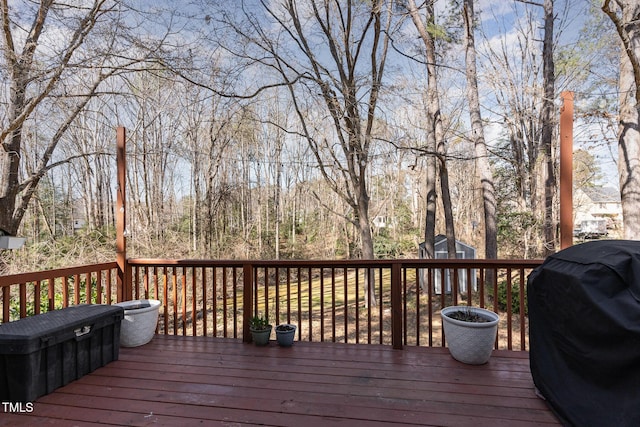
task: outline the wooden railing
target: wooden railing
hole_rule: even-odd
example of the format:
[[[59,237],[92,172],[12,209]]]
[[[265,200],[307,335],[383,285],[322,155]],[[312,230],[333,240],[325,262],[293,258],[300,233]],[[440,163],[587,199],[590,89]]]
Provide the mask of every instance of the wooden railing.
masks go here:
[[[447,305],[477,305],[497,311],[501,317],[497,349],[527,350],[526,281],[528,273],[540,264],[541,260],[376,260],[344,261],[232,261],[129,259],[133,298],[152,298],[162,301],[158,332],[167,334],[242,338],[250,341],[248,322],[253,315],[266,315],[272,324],[296,323],[298,340],[385,344],[400,348],[405,345],[444,346],[438,310]],[[3,322],[43,311],[42,294],[47,296],[46,309],[55,309],[77,303],[111,303],[117,294],[115,263],[1,277]]]
[[[83,303],[110,304],[117,301],[118,296],[117,277],[117,264],[113,262],[27,273],[4,276],[0,276],[0,308],[2,323],[28,316]]]

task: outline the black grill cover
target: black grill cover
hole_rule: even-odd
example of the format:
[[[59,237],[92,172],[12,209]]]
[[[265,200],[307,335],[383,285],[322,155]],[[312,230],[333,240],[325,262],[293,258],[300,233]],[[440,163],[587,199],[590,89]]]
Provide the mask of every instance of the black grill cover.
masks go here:
[[[528,301],[531,373],[536,387],[562,422],[567,425],[584,426],[640,426],[640,241],[615,241],[605,240],[576,245],[550,256],[528,276]]]

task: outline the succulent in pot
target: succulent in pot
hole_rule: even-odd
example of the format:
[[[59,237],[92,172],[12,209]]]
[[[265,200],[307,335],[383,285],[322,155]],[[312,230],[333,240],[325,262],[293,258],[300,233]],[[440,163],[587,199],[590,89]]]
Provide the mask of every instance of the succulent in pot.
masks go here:
[[[269,344],[270,334],[271,336],[272,325],[269,323],[267,318],[263,316],[255,316],[251,318],[249,328],[251,332],[253,341],[256,345],[261,346],[265,346]]]

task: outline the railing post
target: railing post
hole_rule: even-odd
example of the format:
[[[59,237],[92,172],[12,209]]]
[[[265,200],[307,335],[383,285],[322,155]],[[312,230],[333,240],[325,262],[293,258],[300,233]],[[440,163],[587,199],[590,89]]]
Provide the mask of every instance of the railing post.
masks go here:
[[[245,263],[243,266],[243,312],[242,319],[243,317],[242,332],[243,342],[249,343],[252,342],[252,336],[249,328],[251,319],[253,315],[252,311],[253,307],[253,266],[249,263]]]
[[[117,148],[116,152],[117,168],[117,190],[116,213],[116,250],[117,272],[117,301],[132,300],[131,268],[126,259],[126,238],[125,234],[126,226],[126,129],[121,126],[117,128]]]
[[[573,181],[572,175],[573,171],[573,122],[574,108],[573,104],[574,96],[573,92],[569,91],[563,91],[561,95],[563,102],[560,119],[560,236],[561,250],[570,247],[573,243],[573,197],[572,193]]]
[[[393,262],[391,268],[391,302],[392,324],[392,345],[394,349],[403,349],[403,326],[402,293],[401,284],[402,286],[401,275],[402,270],[400,262]]]

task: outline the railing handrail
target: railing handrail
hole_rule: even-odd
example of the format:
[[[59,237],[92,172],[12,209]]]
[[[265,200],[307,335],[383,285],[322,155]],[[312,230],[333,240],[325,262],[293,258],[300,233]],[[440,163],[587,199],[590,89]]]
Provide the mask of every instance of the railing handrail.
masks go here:
[[[415,258],[401,259],[375,259],[321,260],[255,260],[251,259],[241,260],[178,259],[142,258],[131,258],[126,261],[131,265],[137,265],[162,267],[167,266],[214,266],[241,267],[248,264],[259,267],[311,267],[315,268],[328,267],[378,267],[382,266],[389,267],[395,264],[399,264],[404,267],[415,268],[434,266],[445,268],[490,268],[511,267],[534,268],[541,264],[544,260],[540,259],[519,260],[515,259],[420,259]]]
[[[83,274],[103,270],[107,270],[117,268],[117,262],[106,262],[104,263],[99,263],[45,270],[34,272],[20,273],[8,275],[0,276],[0,288],[17,284],[22,283],[41,281],[53,278]]]

